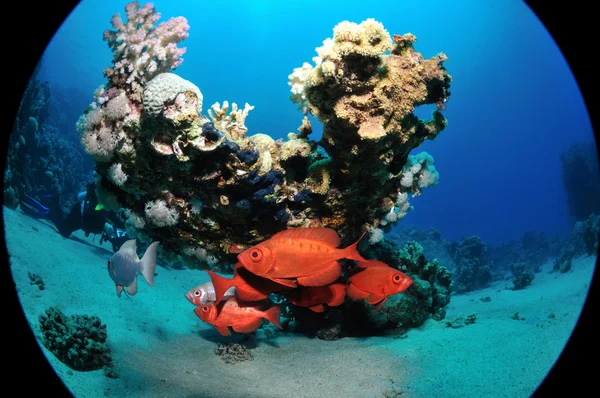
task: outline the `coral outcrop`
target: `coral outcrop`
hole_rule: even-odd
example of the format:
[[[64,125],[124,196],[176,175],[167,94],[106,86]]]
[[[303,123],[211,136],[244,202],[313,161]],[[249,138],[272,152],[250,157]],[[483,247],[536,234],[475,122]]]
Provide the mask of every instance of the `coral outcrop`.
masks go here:
[[[97,316],[78,315],[68,316],[55,307],[50,307],[39,318],[39,327],[42,334],[41,340],[44,346],[56,356],[59,360],[75,370],[82,371],[96,370],[104,368],[107,376],[113,377],[112,360],[109,348],[106,343],[107,336],[106,327]]]
[[[384,231],[403,217],[410,208],[409,195],[420,195],[422,189],[437,183],[438,175],[429,154],[409,154],[426,139],[434,139],[447,124],[442,112],[448,99],[451,78],[443,64],[448,58],[441,53],[427,60],[413,48],[416,38],[413,34],[391,36],[380,23],[370,19],[358,24],[345,21],[335,26],[332,37],[318,48],[314,66],[306,63],[289,76],[293,99],[305,113],[299,128],[284,140],[274,140],[265,134],[252,134],[244,123],[254,106],[247,103],[242,107],[228,101],[214,102],[203,114],[203,96],[198,86],[175,75],[174,70],[181,62],[185,49],[177,46],[187,36],[188,22],[183,18],[174,18],[155,26],[160,16],[153,7],[135,2],[126,6],[127,22],[115,15],[112,21],[115,30],[105,32],[105,38],[113,52],[113,65],[104,72],[109,81],[96,91],[94,102],[80,119],[81,140],[86,150],[96,160],[97,194],[105,208],[122,208],[129,215],[128,229],[133,236],[161,241],[163,249],[179,255],[199,267],[207,267],[207,258],[222,260],[285,229],[321,226],[336,229],[347,243],[357,239],[364,230],[370,231],[370,241],[380,240]],[[315,115],[324,126],[323,140],[317,142],[309,138],[312,131],[308,114]],[[420,120],[412,111],[423,104],[437,104],[431,120]]]

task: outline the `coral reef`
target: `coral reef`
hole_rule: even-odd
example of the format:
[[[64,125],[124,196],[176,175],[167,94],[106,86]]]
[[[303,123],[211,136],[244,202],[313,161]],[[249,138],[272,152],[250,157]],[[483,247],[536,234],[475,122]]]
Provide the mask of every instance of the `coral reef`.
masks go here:
[[[560,157],[562,169],[563,184],[567,195],[567,202],[571,216],[577,221],[582,221],[589,217],[591,213],[600,214],[600,177],[600,172],[596,144],[592,141],[587,143],[574,144],[562,153]]]
[[[345,244],[357,239],[363,231],[370,231],[369,241],[375,242],[410,209],[409,197],[436,183],[439,177],[430,154],[409,154],[426,139],[434,139],[447,124],[442,112],[448,99],[451,78],[443,64],[448,58],[441,53],[427,60],[414,49],[415,35],[390,36],[380,23],[370,19],[358,24],[345,21],[335,26],[332,37],[318,48],[314,66],[306,63],[289,76],[293,100],[305,113],[297,133],[289,133],[287,139],[275,141],[266,134],[250,134],[244,122],[254,106],[246,103],[243,108],[227,101],[212,103],[205,116],[202,112],[204,98],[198,87],[174,74],[185,50],[177,46],[187,35],[188,25],[184,18],[173,18],[156,26],[160,15],[151,5],[134,2],[126,7],[127,22],[116,15],[111,22],[115,30],[106,32],[104,37],[113,52],[113,65],[104,72],[109,81],[96,91],[93,102],[80,119],[81,143],[94,159],[98,182],[98,196],[106,208],[123,208],[130,217],[127,230],[144,239],[160,240],[165,250],[176,254],[195,267],[208,268],[207,258],[228,262],[234,259],[232,255],[285,229],[321,226],[333,228],[342,236]],[[309,139],[312,127],[307,116],[310,112],[323,123],[324,133],[320,143]],[[430,120],[420,120],[413,112],[416,106],[438,104]]]
[[[446,321],[446,327],[453,328],[461,328],[468,325],[474,324],[476,321],[476,313],[472,313],[465,317],[458,317],[453,320],[449,321]]]
[[[389,265],[406,273],[415,281],[404,294],[391,297],[389,305],[382,308],[392,322],[405,328],[421,326],[430,317],[438,321],[444,318],[446,314],[446,308],[450,301],[450,294],[453,289],[452,274],[448,269],[438,263],[437,259],[428,262],[424,255],[422,246],[418,243],[413,241],[403,246],[392,246],[392,251],[385,256]],[[374,251],[378,256],[383,254],[381,248],[376,247]]]
[[[513,279],[513,286],[514,284],[513,290],[521,290],[525,288],[531,284],[535,277],[535,273],[531,271],[526,263],[516,263],[512,265],[512,271],[514,276]]]
[[[455,289],[457,293],[469,292],[487,287],[492,280],[491,265],[487,258],[487,246],[483,240],[477,236],[464,237],[460,242],[455,242],[452,246],[451,253],[453,257],[456,267],[454,274],[456,284]]]
[[[572,264],[572,260],[578,257],[594,255],[598,253],[598,246],[600,239],[600,215],[591,214],[586,220],[578,222],[574,225],[572,232],[563,246],[559,256],[554,260],[553,271],[558,271],[562,273],[570,271]]]
[[[95,370],[105,368],[105,375],[114,375],[112,369],[112,360],[109,348],[106,344],[107,335],[106,330],[106,325],[102,324],[99,318],[95,316],[79,315],[67,316],[55,307],[50,307],[39,318],[39,327],[42,334],[41,340],[44,346],[60,360],[74,370],[83,371]]]
[[[43,280],[39,275],[34,273],[28,272],[28,276],[30,280],[30,285],[37,285],[39,290],[45,290],[45,284]]]
[[[564,243],[565,238],[561,236],[548,236],[542,232],[536,231],[526,231],[523,235],[520,240],[516,240],[488,245],[487,256],[488,260],[492,265],[492,275],[494,280],[501,280],[514,278],[513,265],[520,264],[526,266],[525,272],[530,273],[539,273],[543,264],[544,264],[551,258],[558,256]]]
[[[20,103],[8,144],[7,163],[4,175],[4,205],[11,208],[17,208],[19,199],[28,194],[41,202],[47,194],[63,198],[63,204],[67,210],[75,201],[78,193],[85,187],[85,182],[89,177],[85,171],[86,167],[91,173],[91,165],[84,162],[84,152],[77,141],[73,125],[69,125],[59,103],[65,96],[58,90],[51,89],[50,83],[37,79],[37,71],[29,81]]]
[[[234,364],[245,361],[254,359],[250,350],[248,350],[245,346],[238,343],[234,343],[224,344],[218,343],[216,348],[214,349],[214,353],[219,356],[226,363],[230,364]]]
[[[456,267],[448,249],[451,245],[451,242],[443,238],[439,230],[432,228],[425,230],[412,225],[401,228],[396,228],[388,234],[389,238],[399,244],[404,245],[411,241],[416,241],[422,246],[424,255],[428,258],[437,258],[439,262],[452,272]]]

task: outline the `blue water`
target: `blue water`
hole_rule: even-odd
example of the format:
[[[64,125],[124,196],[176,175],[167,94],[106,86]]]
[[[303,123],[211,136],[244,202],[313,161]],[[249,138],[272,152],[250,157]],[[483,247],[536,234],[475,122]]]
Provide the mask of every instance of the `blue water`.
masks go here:
[[[427,142],[415,151],[425,150],[433,155],[440,177],[439,185],[425,190],[422,196],[411,200],[415,208],[402,222],[402,226],[413,224],[421,228],[437,227],[446,239],[459,239],[465,235],[477,234],[490,243],[519,238],[527,229],[553,234],[568,233],[572,226],[562,182],[559,154],[571,144],[592,139],[592,129],[580,92],[565,60],[553,40],[530,9],[520,1],[496,0],[463,0],[459,2],[424,0],[390,2],[380,7],[368,6],[369,2],[350,0],[325,2],[318,0],[196,2],[171,0],[153,2],[164,20],[181,15],[188,19],[191,34],[182,44],[189,49],[176,73],[196,84],[204,94],[204,111],[214,102],[228,100],[242,105],[247,102],[255,106],[246,123],[251,134],[263,132],[279,139],[298,127],[302,116],[288,98],[290,93],[287,78],[293,69],[312,59],[324,38],[332,36],[332,28],[343,19],[358,22],[370,17],[380,21],[391,34],[411,32],[417,36],[416,49],[428,58],[443,50],[449,57],[446,66],[453,79],[447,110],[448,127],[432,142]],[[124,14],[125,0],[85,1],[76,8],[51,42],[44,57],[40,78],[88,94],[89,101],[81,102],[81,112],[89,104],[94,89],[105,82],[101,71],[111,64],[112,54],[101,36],[114,12]],[[312,121],[315,128],[312,138],[317,139],[321,133],[319,123]],[[428,109],[418,113],[428,117]]]

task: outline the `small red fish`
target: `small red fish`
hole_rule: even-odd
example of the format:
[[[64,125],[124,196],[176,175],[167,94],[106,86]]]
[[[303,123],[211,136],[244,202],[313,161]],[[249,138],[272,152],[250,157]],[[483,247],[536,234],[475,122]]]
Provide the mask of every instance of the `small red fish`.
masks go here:
[[[326,309],[323,304],[333,307],[343,304],[346,296],[346,284],[339,282],[337,282],[330,285],[314,287],[302,287],[283,293],[289,302],[294,305],[301,307],[307,307],[316,312],[322,312]]]
[[[235,272],[233,278],[229,279],[210,271],[205,271],[210,276],[215,293],[215,302],[220,302],[231,288],[235,287],[235,294],[237,298],[243,301],[258,301],[266,299],[270,293],[280,292],[290,288],[291,286],[282,285],[268,279],[257,276],[253,274],[237,263],[234,268]]]
[[[341,243],[341,239],[335,230],[328,228],[299,228],[282,231],[274,235],[269,239],[246,250],[238,255],[238,259],[247,270],[261,277],[270,279],[278,283],[294,287],[295,282],[303,286],[324,286],[334,282],[341,276],[341,267],[338,261],[343,258],[360,261],[366,261],[359,253],[356,247],[364,235],[355,243],[343,249],[337,248]]]
[[[263,318],[272,323],[280,329],[282,329],[280,322],[280,307],[276,306],[269,306],[265,301],[258,304],[254,303],[247,303],[239,302],[236,298],[232,297],[218,304],[212,303],[208,303],[195,307],[194,311],[199,318],[203,321],[214,326],[221,335],[227,336],[231,336],[230,326],[235,332],[242,333],[250,333],[256,331],[261,325]]]
[[[377,310],[384,304],[388,296],[400,293],[410,287],[413,282],[412,278],[398,270],[390,267],[386,264],[380,261],[374,260],[369,260],[364,263],[359,262],[359,268],[366,268],[350,277],[347,283],[347,295],[352,298],[360,300],[367,299],[368,304],[373,304]]]

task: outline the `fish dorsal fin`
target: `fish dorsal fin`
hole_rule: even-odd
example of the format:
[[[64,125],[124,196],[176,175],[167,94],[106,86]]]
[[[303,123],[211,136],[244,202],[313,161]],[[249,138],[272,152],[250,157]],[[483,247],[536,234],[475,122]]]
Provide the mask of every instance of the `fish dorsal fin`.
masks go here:
[[[329,228],[319,227],[313,227],[309,228],[297,228],[285,230],[277,233],[270,239],[305,239],[323,242],[336,248],[340,246],[341,242],[341,238],[335,230]]]
[[[135,252],[136,252],[136,239],[132,239],[125,242],[123,244],[120,249],[120,250],[131,249]]]

